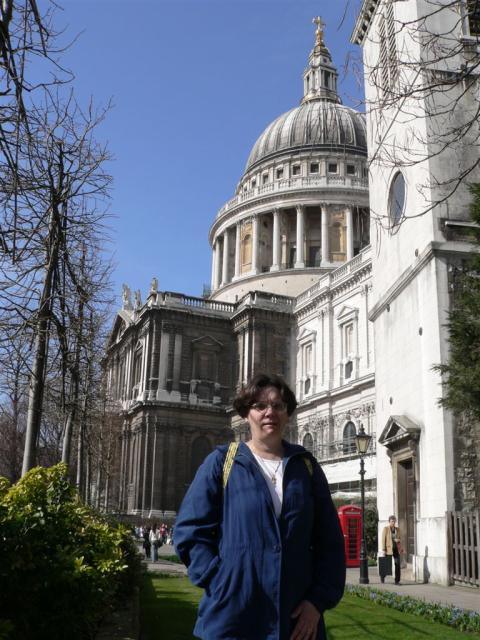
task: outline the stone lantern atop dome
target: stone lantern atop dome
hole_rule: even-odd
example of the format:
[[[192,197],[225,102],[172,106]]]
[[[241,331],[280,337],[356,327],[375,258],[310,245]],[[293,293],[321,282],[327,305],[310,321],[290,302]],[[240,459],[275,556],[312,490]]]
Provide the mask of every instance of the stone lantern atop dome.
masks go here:
[[[332,61],[331,55],[324,41],[324,28],[326,25],[318,15],[312,22],[317,26],[315,37],[315,45],[309,56],[309,65],[305,70],[303,75],[304,83],[304,96],[301,104],[313,100],[326,100],[338,103],[342,102],[337,93],[337,83],[338,73]]]

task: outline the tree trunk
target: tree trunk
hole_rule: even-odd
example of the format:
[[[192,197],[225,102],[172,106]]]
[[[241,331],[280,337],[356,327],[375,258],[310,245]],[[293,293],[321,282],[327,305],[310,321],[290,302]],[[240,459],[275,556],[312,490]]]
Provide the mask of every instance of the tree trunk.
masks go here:
[[[83,344],[84,299],[83,293],[80,290],[79,295],[78,320],[78,330],[74,364],[71,371],[72,385],[72,394],[70,400],[70,407],[65,426],[62,453],[62,461],[69,466],[71,451],[71,444],[73,432],[73,426],[75,421],[77,410],[79,394],[80,368],[80,357]],[[81,276],[84,276],[85,250],[82,256],[80,268]],[[77,486],[79,486],[78,475],[78,470],[81,469],[81,459],[77,466]],[[82,435],[80,426],[79,441],[79,447]]]
[[[35,464],[42,413],[46,366],[48,354],[48,346],[49,324],[51,313],[52,296],[55,267],[58,257],[60,238],[57,227],[56,217],[52,208],[48,237],[51,249],[49,258],[45,273],[36,326],[32,372],[30,377],[25,445],[22,472],[23,477]]]

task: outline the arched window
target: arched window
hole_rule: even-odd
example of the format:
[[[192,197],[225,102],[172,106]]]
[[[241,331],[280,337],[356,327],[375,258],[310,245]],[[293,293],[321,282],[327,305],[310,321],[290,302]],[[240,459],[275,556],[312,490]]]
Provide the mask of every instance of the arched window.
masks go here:
[[[401,172],[397,172],[392,181],[390,189],[389,200],[389,214],[392,227],[393,226],[397,225],[400,221],[404,213],[406,193],[406,189],[405,180]]]
[[[308,451],[313,454],[314,444],[313,438],[312,434],[308,433],[304,436],[303,441],[303,447]]]
[[[195,474],[199,467],[202,463],[207,455],[212,451],[212,447],[210,441],[204,436],[199,436],[193,441],[191,451],[191,480],[193,480]]]
[[[356,453],[355,435],[356,437],[356,428],[353,422],[349,421],[345,426],[343,432],[343,454],[347,454]]]

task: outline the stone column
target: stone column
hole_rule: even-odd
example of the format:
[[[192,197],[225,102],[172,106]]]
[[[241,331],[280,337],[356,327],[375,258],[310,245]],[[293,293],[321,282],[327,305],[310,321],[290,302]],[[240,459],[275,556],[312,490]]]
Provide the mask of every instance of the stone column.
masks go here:
[[[221,271],[220,252],[219,241],[218,237],[215,241],[215,264],[214,287],[215,291],[220,285]]]
[[[148,362],[149,358],[150,340],[150,335],[151,334],[147,333],[143,340],[142,361],[142,369],[140,383],[140,391],[142,399],[146,399],[147,393]]]
[[[221,286],[227,285],[228,281],[228,270],[229,248],[229,236],[228,229],[226,229],[223,235],[223,254],[222,269],[222,273]]]
[[[240,276],[241,266],[241,224],[240,222],[236,224],[236,231],[235,254],[235,270],[234,277],[237,278]]]
[[[151,492],[151,481],[149,482],[151,471],[151,467],[149,463],[152,449],[150,440],[151,440],[150,416],[147,416],[146,421],[143,448],[143,461],[142,465],[143,469],[142,488],[142,497],[141,508],[143,517],[148,514],[151,498],[150,490]]]
[[[296,268],[305,268],[304,249],[304,215],[305,207],[302,205],[297,205],[296,210],[297,210],[296,225],[296,260],[294,266]]]
[[[259,216],[254,216],[252,222],[252,271],[254,274],[258,274],[259,242]]]
[[[272,265],[269,271],[278,271],[280,268],[281,239],[280,234],[280,210],[276,208],[273,212],[273,228],[272,247],[273,251],[272,260]]]
[[[244,381],[244,377],[243,373],[244,369],[244,336],[243,331],[238,333],[237,338],[238,360],[238,379],[237,381],[238,385],[242,385]]]
[[[176,333],[175,335],[174,352],[173,372],[172,381],[172,390],[170,396],[172,400],[180,400],[179,381],[180,383],[181,366],[182,344],[182,334]]]
[[[155,425],[154,451],[152,469],[151,503],[150,512],[150,517],[156,517],[160,516],[163,509],[164,467],[164,444],[165,436],[162,425]]]
[[[120,511],[124,511],[123,502],[125,482],[125,464],[126,442],[125,428],[123,425],[122,431],[121,438],[120,436],[121,446],[120,468],[119,479],[119,498],[118,507]]]
[[[243,381],[246,382],[249,377],[249,373],[252,365],[250,357],[250,336],[248,328],[243,331]]]
[[[212,265],[211,282],[211,286],[212,292],[215,288],[216,266],[216,261],[217,257],[216,252],[217,246],[216,248],[216,243],[215,239],[214,239],[212,247]]]
[[[347,255],[346,257],[347,261],[352,259],[354,254],[353,245],[353,210],[352,206],[348,206],[346,210],[346,241],[347,245],[346,249]]]
[[[168,395],[166,388],[169,349],[170,339],[170,335],[164,327],[161,334],[159,365],[157,400],[166,399]]]
[[[127,400],[131,399],[132,383],[132,371],[133,349],[133,345],[131,344],[127,347],[126,354],[126,386],[125,399]]]
[[[142,500],[142,491],[143,487],[142,476],[142,453],[144,441],[144,430],[145,426],[142,422],[141,426],[137,426],[134,436],[135,445],[134,464],[134,474],[133,478],[134,490],[134,509],[137,513],[141,510]]]
[[[321,245],[322,263],[330,263],[329,235],[328,214],[327,205],[323,204],[321,206]]]
[[[177,458],[178,454],[177,443],[177,424],[176,426],[171,427],[168,433],[167,452],[167,466],[166,485],[164,509],[173,511],[177,508],[175,497],[176,499],[177,469]]]

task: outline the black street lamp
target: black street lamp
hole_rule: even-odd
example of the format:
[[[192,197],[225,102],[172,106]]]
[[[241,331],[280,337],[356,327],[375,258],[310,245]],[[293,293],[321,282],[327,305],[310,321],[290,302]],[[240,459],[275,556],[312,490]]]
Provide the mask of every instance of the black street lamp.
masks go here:
[[[368,571],[368,561],[365,536],[365,498],[364,477],[365,473],[364,462],[364,457],[368,450],[372,436],[364,432],[363,424],[360,424],[360,428],[359,431],[355,437],[355,441],[357,452],[360,456],[360,469],[361,503],[362,525],[362,532],[360,552],[360,571],[359,584],[369,584]]]

